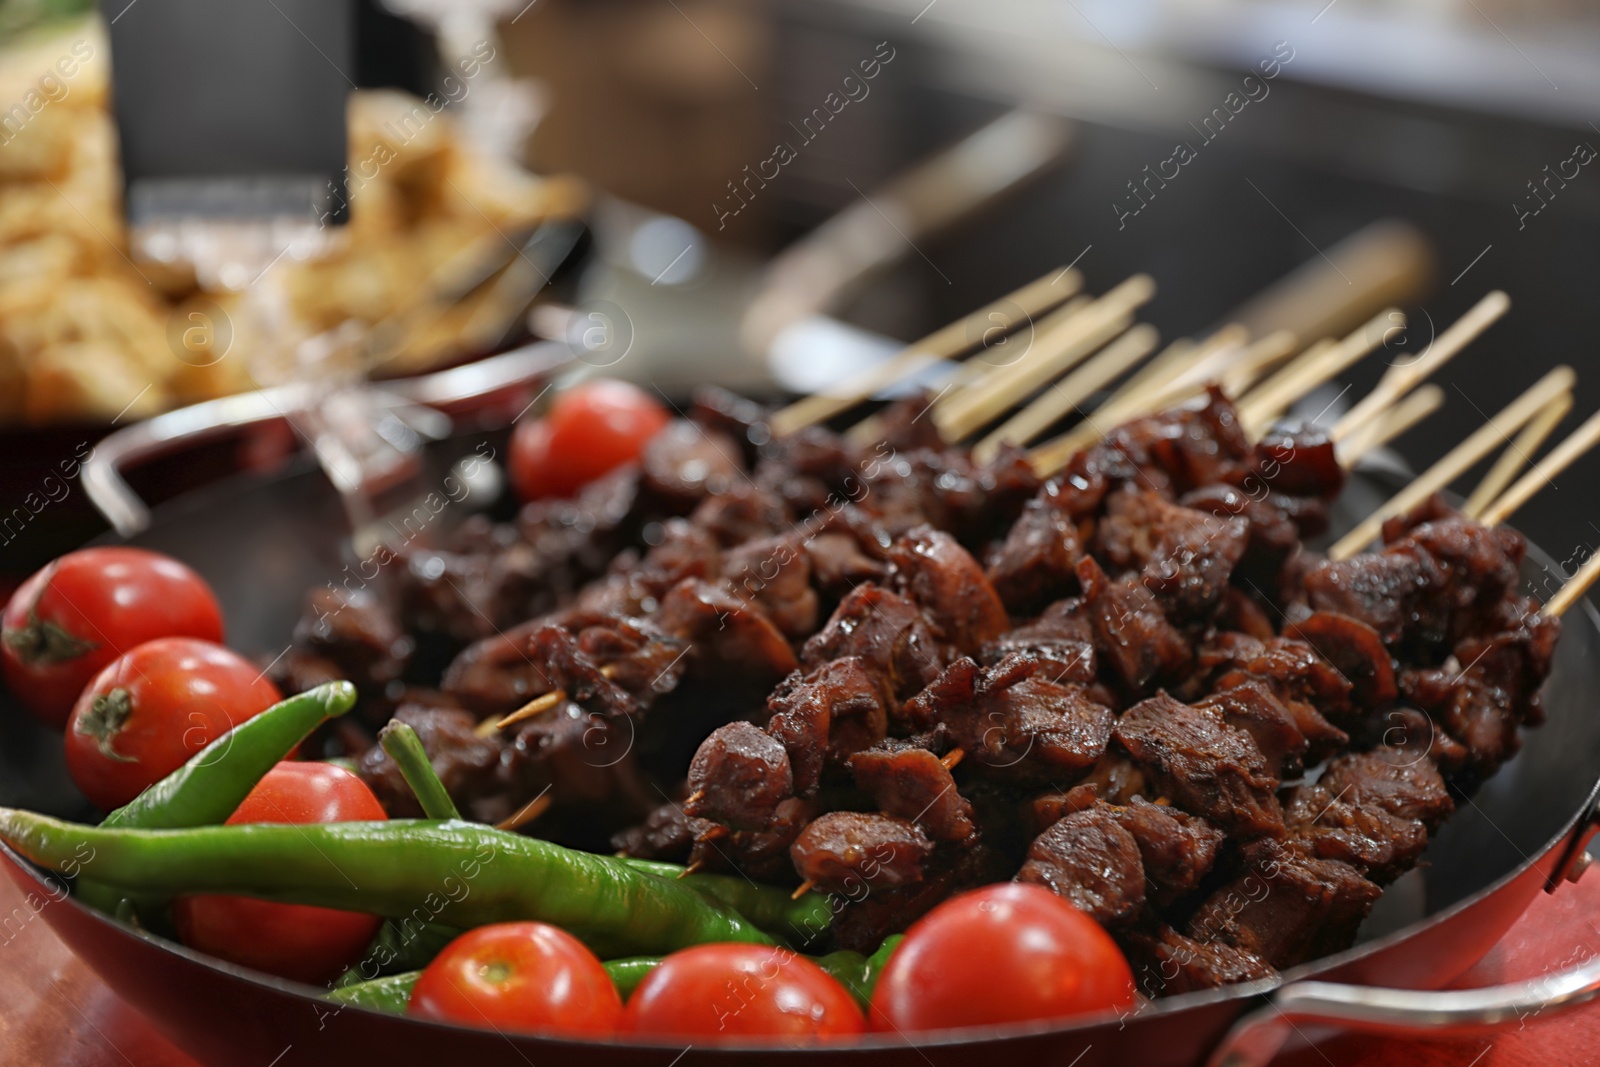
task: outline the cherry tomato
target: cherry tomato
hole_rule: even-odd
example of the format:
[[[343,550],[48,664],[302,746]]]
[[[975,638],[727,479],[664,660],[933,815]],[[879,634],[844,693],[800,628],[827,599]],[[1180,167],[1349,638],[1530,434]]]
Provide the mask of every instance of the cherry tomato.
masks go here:
[[[847,990],[812,961],[781,947],[728,943],[697,946],[672,954],[646,976],[627,1003],[624,1028],[637,1034],[688,1039],[761,1037],[832,1038],[858,1035],[866,1030],[863,1013]]]
[[[873,992],[871,1017],[875,1028],[907,1032],[1062,1017],[1131,1005],[1136,997],[1130,968],[1112,938],[1091,918],[1048,890],[1032,885],[1009,883],[985,887],[947,900],[912,925],[886,965]]]
[[[219,645],[184,637],[169,637],[143,643],[105,667],[84,690],[70,716],[65,751],[68,770],[84,795],[106,812],[119,807],[176,769],[211,742],[282,699],[278,689],[255,664]]]
[[[221,895],[200,895],[175,898],[171,911],[182,943],[233,963],[309,984],[326,984],[359,959],[382,923],[378,916],[340,910]],[[280,762],[258,783],[227,822],[228,826],[244,823],[313,823],[384,820],[387,814],[370,789],[355,775],[335,765],[316,762]]]
[[[573,936],[556,927],[536,922],[510,922],[479,927],[454,940],[421,972],[409,1002],[408,1013],[425,1018],[504,1030],[554,1032],[585,1035],[610,1035],[618,1029],[623,1013],[622,1000],[599,959]]]
[[[544,418],[519,421],[512,436],[509,465],[513,482],[522,500],[573,496],[581,487],[623,464],[638,458],[646,442],[668,424],[671,416],[665,407],[644,391],[626,382],[599,378],[576,386],[559,397]]]
[[[14,593],[0,617],[0,660],[8,686],[35,715],[53,726],[62,726],[85,685],[113,659],[147,641],[172,635],[221,642],[223,634],[221,611],[213,592],[193,570],[166,556],[129,546],[84,549],[62,556],[26,580]]]

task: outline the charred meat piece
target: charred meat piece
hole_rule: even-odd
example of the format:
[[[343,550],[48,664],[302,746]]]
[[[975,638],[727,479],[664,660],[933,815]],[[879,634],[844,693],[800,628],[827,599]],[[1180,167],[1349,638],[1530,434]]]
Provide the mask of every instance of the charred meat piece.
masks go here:
[[[743,601],[725,587],[688,578],[665,594],[655,620],[661,628],[690,643],[702,669],[713,664],[721,672],[731,671],[742,679],[763,680],[769,686],[798,667],[792,648],[764,611],[757,605]]]
[[[1393,663],[1378,633],[1363,622],[1334,612],[1317,612],[1285,628],[1285,636],[1300,639],[1309,644],[1351,683],[1354,696],[1366,710],[1382,710],[1399,696]]]
[[[1091,700],[1080,686],[1056,684],[1046,679],[1040,661],[1018,653],[987,669],[966,658],[957,661],[905,707],[905,716],[916,728],[924,730],[942,725],[976,764],[1017,782],[1044,784],[1069,781],[1089,770],[1104,752],[1114,719],[1110,709]]]
[[[834,812],[819,816],[806,826],[789,850],[797,874],[827,892],[849,895],[865,888],[891,888],[915,884],[924,878],[923,866],[933,853],[933,842],[915,823],[903,818],[874,813]]]
[[[643,700],[676,689],[688,662],[686,641],[662,630],[649,619],[614,616],[594,621],[577,632],[576,645],[581,654],[604,669],[607,678],[624,690]]]
[[[1225,837],[1222,831],[1205,820],[1165,805],[1152,803],[1136,796],[1128,805],[1113,808],[1114,814],[1138,844],[1147,883],[1147,895],[1156,903],[1165,905],[1191,892],[1213,868]]]
[[[721,838],[701,833],[690,850],[689,863],[713,871],[738,872],[753,879],[775,882],[793,881],[794,869],[790,854],[791,847],[816,813],[814,803],[803,798],[791,797],[778,804],[770,825],[764,830],[738,831]]]
[[[1162,693],[1127,710],[1113,727],[1112,738],[1139,763],[1161,794],[1170,797],[1177,806],[1244,837],[1283,835],[1283,815],[1274,794],[1279,782],[1250,734],[1224,722],[1220,716],[1207,710],[1186,705]]]
[[[1017,876],[1018,881],[1045,886],[1103,925],[1123,924],[1137,916],[1144,907],[1146,878],[1137,841],[1109,806],[1101,804],[1064,817],[1036,838],[1029,848],[1027,858]]]
[[[844,532],[825,532],[804,541],[804,549],[808,554],[814,586],[832,596],[842,596],[857,586],[869,582],[881,582],[887,577],[888,568],[886,563],[864,553],[858,536]]]
[[[649,690],[643,700],[605,675],[600,665],[580,650],[577,639],[566,630],[554,625],[546,625],[535,631],[529,639],[527,655],[534,663],[542,665],[542,673],[549,689],[563,689],[570,699],[590,710],[611,717],[630,717],[639,714],[647,704]]]
[[[613,835],[611,842],[614,849],[627,856],[676,862],[682,862],[687,859],[696,837],[712,829],[714,824],[708,821],[689,817],[678,802],[670,801],[652,810],[643,821]]]
[[[1052,506],[1048,500],[1042,496],[1029,502],[1000,545],[989,555],[986,574],[1008,611],[1015,615],[1028,615],[1039,611],[1053,601],[1076,592],[1078,587],[1076,567],[1083,554],[1077,523],[1067,513]]]
[[[1197,702],[1194,706],[1215,713],[1228,725],[1244,731],[1255,741],[1273,774],[1281,780],[1298,775],[1303,768],[1303,758],[1309,746],[1292,712],[1261,682],[1248,681],[1217,692]]]
[[[1246,849],[1246,871],[1216,891],[1191,917],[1187,936],[1203,942],[1220,941],[1250,953],[1281,969],[1347,948],[1382,890],[1346,863],[1316,858],[1269,840],[1263,840]]]
[[[1292,836],[1318,857],[1343,861],[1382,885],[1412,867],[1427,842],[1428,836],[1454,809],[1454,804],[1426,748],[1401,748],[1344,756],[1333,761],[1316,785],[1296,788],[1287,800],[1286,817]]]
[[[496,818],[507,816],[548,789],[554,809],[540,820],[541,824],[553,818],[571,820],[585,837],[600,833],[600,839],[647,816],[659,799],[659,793],[649,785],[638,769],[632,747],[634,725],[627,718],[610,718],[569,700],[542,714],[508,728],[497,779],[507,806]]]
[[[772,824],[778,804],[795,793],[788,755],[781,742],[748,722],[734,722],[719,728],[702,742],[689,767],[688,784],[693,791],[684,807],[690,815],[711,820],[738,830],[765,830]]]
[[[790,639],[802,639],[816,631],[819,620],[818,596],[811,586],[810,557],[799,534],[790,533],[751,541],[727,552],[723,561],[723,574],[737,595],[757,603],[782,633]]]
[[[742,451],[739,444],[718,431],[706,429],[689,420],[675,419],[647,442],[640,458],[643,491],[660,500],[672,513],[685,514],[707,496],[725,491],[746,478],[741,462]]]
[[[1126,686],[1137,693],[1147,692],[1152,684],[1179,679],[1191,665],[1193,655],[1189,642],[1167,619],[1156,596],[1136,576],[1112,582],[1091,557],[1079,562],[1078,575],[1084,591],[1083,600],[1095,635],[1097,652],[1109,663]]]
[[[986,665],[992,665],[1014,653],[1027,653],[1041,662],[1040,673],[1052,682],[1091,685],[1098,679],[1093,630],[1082,602],[1073,598],[1052,603],[1037,619],[1016,627],[983,647],[979,659]]]
[[[737,483],[725,491],[708,497],[697,506],[689,518],[690,524],[708,532],[725,548],[732,548],[749,541],[786,532],[793,526],[793,515],[785,503],[777,494],[740,478]]]
[[[335,676],[351,681],[364,694],[375,695],[390,683],[399,679],[413,650],[414,640],[402,630],[398,620],[381,606],[376,596],[366,593],[336,592],[326,586],[310,592],[305,612],[294,630],[294,646],[334,665],[339,673]]]
[[[1360,717],[1353,714],[1351,683],[1306,642],[1284,637],[1261,640],[1237,633],[1219,633],[1198,649],[1200,674],[1210,678],[1210,691],[1218,692],[1253,681],[1261,683],[1289,709],[1309,747],[1305,758],[1313,763],[1348,741],[1348,735],[1327,720],[1350,721]]]
[[[769,697],[767,731],[784,745],[791,763],[795,791],[802,796],[814,795],[827,765],[843,766],[852,754],[877,744],[888,735],[889,708],[882,681],[860,657],[843,657],[826,663],[807,674],[793,673]]]
[[[841,657],[857,657],[884,680],[890,693],[897,703],[911,697],[935,679],[952,655],[915,602],[880,587],[865,583],[843,599],[823,629],[805,643],[802,661],[808,671]]]
[[[722,388],[708,386],[695,390],[689,417],[697,424],[709,431],[713,431],[739,443],[743,460],[747,465],[754,462],[761,447],[769,443],[773,437],[768,423],[769,411],[759,403]]]
[[[912,820],[936,840],[961,841],[973,835],[972,806],[957,790],[950,771],[931,750],[905,741],[885,741],[850,757],[849,764],[858,788],[872,799],[879,810],[887,814]]]
[[[925,526],[917,526],[891,545],[890,554],[896,589],[919,605],[942,638],[960,654],[971,654],[1009,629],[1009,620],[1003,604],[974,558],[948,533]]]
[[[1289,496],[1331,500],[1339,495],[1348,479],[1345,470],[1338,460],[1333,442],[1325,432],[1313,427],[1304,426],[1295,428],[1274,427],[1265,434],[1253,449],[1250,459],[1250,472],[1241,484],[1254,493],[1258,486]]]
[[[1222,517],[1173,504],[1156,492],[1126,487],[1108,496],[1106,514],[1096,529],[1095,543],[1099,556],[1118,569],[1139,571],[1145,587],[1162,599],[1173,618],[1181,621],[1197,619],[1210,613],[1226,589],[1229,577],[1248,547],[1249,525],[1242,517]]]
[[[1177,994],[1276,977],[1277,971],[1260,957],[1222,942],[1199,942],[1183,936],[1164,923],[1151,932],[1132,930],[1121,932],[1118,938],[1133,971],[1137,988],[1146,997]]]

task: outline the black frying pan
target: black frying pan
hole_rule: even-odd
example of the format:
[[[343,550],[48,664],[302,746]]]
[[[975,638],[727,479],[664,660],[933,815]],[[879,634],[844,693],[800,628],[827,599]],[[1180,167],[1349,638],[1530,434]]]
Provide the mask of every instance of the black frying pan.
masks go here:
[[[398,1067],[455,1063],[560,1066],[604,1061],[620,1065],[757,1062],[780,1057],[822,1064],[964,1065],[996,1062],[1162,1065],[1265,1062],[1289,1033],[1320,1021],[1371,1029],[1415,1030],[1447,1025],[1488,1025],[1586,1000],[1600,992],[1600,961],[1526,985],[1465,993],[1415,993],[1445,986],[1483,956],[1541,891],[1558,889],[1568,875],[1581,871],[1582,849],[1595,830],[1600,765],[1600,618],[1587,603],[1569,613],[1546,691],[1548,722],[1525,734],[1525,748],[1447,822],[1414,870],[1387,890],[1351,950],[1286,972],[1279,981],[1187,994],[1150,1003],[1130,1016],[955,1031],[915,1044],[879,1036],[836,1048],[789,1050],[736,1046],[682,1048],[631,1042],[594,1044],[505,1035],[331,1006],[312,988],[242,970],[123,926],[68,898],[7,848],[6,874],[44,905],[44,918],[116,991],[161,1026],[179,1046],[204,1063],[300,1065],[381,1062]],[[232,646],[265,662],[283,650],[307,589],[337,575],[346,520],[339,499],[319,472],[304,468],[275,477],[236,480],[160,507],[141,532],[118,540],[172,554],[193,566],[214,586],[224,606]],[[10,707],[0,709],[0,801],[79,819],[93,814],[65,775],[59,738]],[[525,376],[456,370],[454,384],[434,382],[426,398],[462,412],[474,373],[494,386],[471,403],[514,405],[556,361],[546,350],[518,353]],[[438,474],[487,438],[466,431],[431,447],[427,458]],[[1387,497],[1388,488],[1357,478],[1341,501],[1346,522]],[[102,498],[109,461],[123,455],[113,437],[89,486]],[[1538,551],[1530,553],[1530,580],[1555,571]],[[183,432],[203,437],[205,420],[190,419]]]

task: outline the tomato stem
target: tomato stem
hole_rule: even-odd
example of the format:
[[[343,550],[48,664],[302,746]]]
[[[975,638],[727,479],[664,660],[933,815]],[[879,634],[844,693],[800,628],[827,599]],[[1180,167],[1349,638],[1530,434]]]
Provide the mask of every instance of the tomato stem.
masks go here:
[[[113,743],[132,712],[133,708],[131,696],[126,688],[116,687],[104,694],[95,697],[89,708],[78,720],[74,728],[76,732],[93,738],[101,755],[109,759],[124,762],[137,762],[136,758],[123,755],[115,750]]]

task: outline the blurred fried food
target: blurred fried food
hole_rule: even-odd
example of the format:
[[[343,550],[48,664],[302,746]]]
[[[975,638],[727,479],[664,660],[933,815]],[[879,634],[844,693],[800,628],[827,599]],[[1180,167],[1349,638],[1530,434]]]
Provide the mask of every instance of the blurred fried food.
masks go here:
[[[247,354],[270,344],[237,293],[199,292],[192,269],[131,257],[122,212],[121,178],[107,97],[109,47],[98,19],[0,52],[0,422],[108,421],[124,413],[136,417],[254,387]],[[449,113],[401,92],[352,93],[349,104],[349,224],[335,234],[329,252],[313,262],[285,261],[272,268],[297,332],[308,336],[354,321],[372,327],[427,302],[450,278],[512,253],[514,235],[545,219],[582,214],[588,191],[577,179],[537,177],[474,151],[459,134]],[[416,320],[414,315],[379,370],[385,374],[413,373],[476,353],[513,323],[483,324],[479,294]]]

